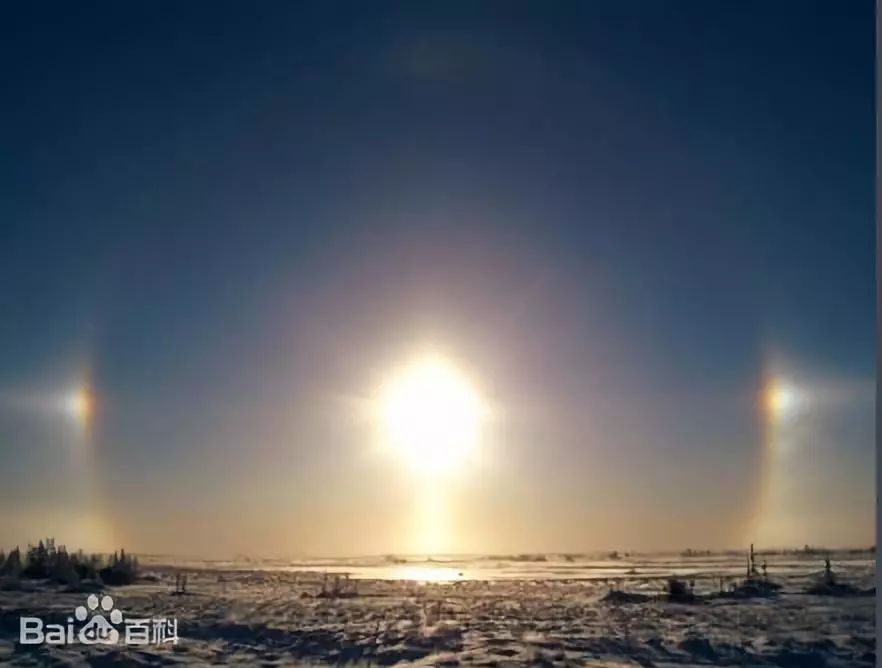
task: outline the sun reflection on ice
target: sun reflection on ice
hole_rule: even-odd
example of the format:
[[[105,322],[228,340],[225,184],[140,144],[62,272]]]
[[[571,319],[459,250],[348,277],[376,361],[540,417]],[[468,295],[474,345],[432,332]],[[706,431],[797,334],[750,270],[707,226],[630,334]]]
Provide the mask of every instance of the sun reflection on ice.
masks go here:
[[[430,583],[439,583],[460,581],[465,579],[463,572],[448,567],[422,566],[408,565],[395,568],[392,573],[392,579],[399,580]]]

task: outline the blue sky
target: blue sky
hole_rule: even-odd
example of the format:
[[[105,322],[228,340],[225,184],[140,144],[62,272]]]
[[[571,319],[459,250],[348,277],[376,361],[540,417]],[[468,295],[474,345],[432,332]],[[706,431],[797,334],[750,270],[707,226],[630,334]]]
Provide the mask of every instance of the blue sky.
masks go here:
[[[0,537],[11,543],[84,523],[100,527],[85,542],[124,541],[138,550],[367,552],[406,549],[404,508],[415,489],[394,463],[365,454],[368,434],[350,410],[394,363],[428,341],[458,359],[500,411],[485,466],[451,483],[449,549],[477,551],[733,545],[749,538],[768,442],[757,397],[771,368],[799,378],[808,397],[834,386],[858,387],[845,402],[813,405],[809,417],[821,442],[793,455],[797,504],[810,519],[782,541],[872,542],[872,384],[874,364],[874,59],[872,2],[616,2],[612,3],[264,3],[255,8],[239,4],[111,3],[4,8],[1,45],[6,62],[0,160],[0,455]],[[86,444],[45,402],[86,382],[97,406]]]

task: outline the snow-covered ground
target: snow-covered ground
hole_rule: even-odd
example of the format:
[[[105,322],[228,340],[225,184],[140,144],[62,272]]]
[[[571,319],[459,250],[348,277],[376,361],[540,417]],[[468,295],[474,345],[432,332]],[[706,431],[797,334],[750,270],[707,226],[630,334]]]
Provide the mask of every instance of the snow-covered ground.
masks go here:
[[[158,558],[141,560],[151,581],[131,586],[108,588],[97,596],[110,595],[125,618],[177,618],[178,642],[137,646],[68,644],[22,646],[18,642],[20,616],[39,616],[47,623],[73,623],[75,608],[86,605],[88,592],[67,592],[41,582],[0,585],[0,662],[15,665],[152,665],[178,663],[263,666],[328,664],[389,665],[401,662],[419,665],[679,666],[690,665],[790,666],[872,666],[875,660],[875,596],[813,596],[805,593],[824,570],[821,556],[767,556],[769,577],[784,586],[779,596],[766,599],[735,599],[713,595],[744,575],[744,555],[719,555],[694,557],[640,555],[613,559],[547,556],[544,560],[498,556],[461,559],[386,559],[238,562],[204,562]],[[863,590],[874,586],[875,554],[836,554],[832,565],[839,579]],[[669,603],[661,595],[670,574],[694,582],[699,601],[691,604]],[[334,573],[350,573],[347,597],[320,597],[323,585],[330,590]],[[649,596],[641,602],[616,604],[603,600],[611,587]],[[188,577],[186,595],[173,595],[176,576],[184,571]]]

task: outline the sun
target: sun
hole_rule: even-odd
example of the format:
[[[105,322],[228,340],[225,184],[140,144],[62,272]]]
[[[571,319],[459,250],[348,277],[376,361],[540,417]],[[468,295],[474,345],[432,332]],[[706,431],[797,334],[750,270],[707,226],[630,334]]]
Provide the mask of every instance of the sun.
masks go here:
[[[379,403],[384,434],[386,441],[418,471],[439,473],[457,469],[473,451],[479,439],[483,409],[481,400],[470,382],[452,363],[440,357],[425,357],[407,366],[382,387]]]

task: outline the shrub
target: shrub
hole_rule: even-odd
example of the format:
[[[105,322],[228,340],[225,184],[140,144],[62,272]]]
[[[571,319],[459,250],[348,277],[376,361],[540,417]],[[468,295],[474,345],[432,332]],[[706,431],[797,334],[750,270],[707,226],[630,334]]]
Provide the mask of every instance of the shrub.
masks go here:
[[[0,552],[0,576],[22,577],[30,579],[49,579],[69,585],[78,585],[81,580],[95,580],[100,578],[103,583],[113,585],[125,585],[134,582],[138,574],[138,559],[121,551],[113,554],[106,562],[97,554],[87,555],[81,550],[71,555],[64,546],[56,548],[54,540],[50,538],[38,542],[37,546],[29,545],[26,557],[22,559],[19,549],[15,548],[4,558]]]
[[[7,555],[5,559],[0,565],[0,575],[15,577],[19,577],[22,571],[22,562],[19,548],[17,547]]]
[[[109,565],[100,569],[99,575],[105,584],[114,585],[121,585],[130,584],[136,580],[138,569],[138,565],[137,558],[127,555],[123,549],[119,552],[112,555]]]
[[[694,596],[691,588],[684,582],[675,578],[668,579],[667,588],[667,593],[670,600],[684,602],[693,600]]]

